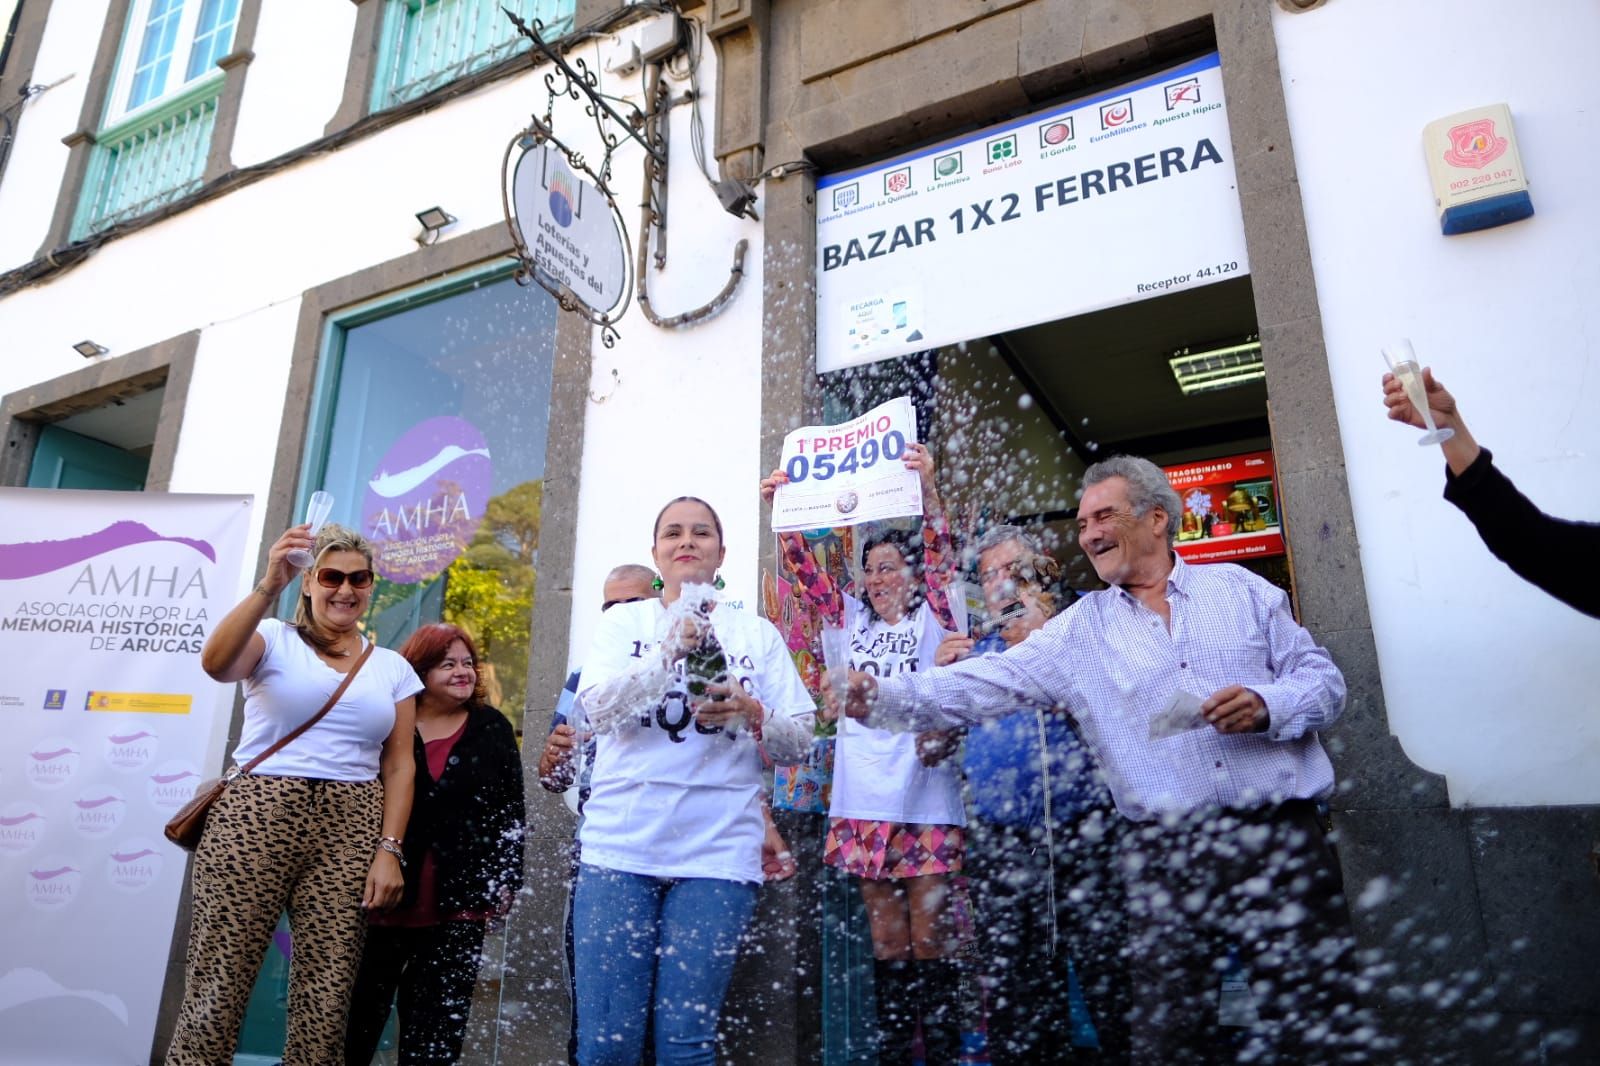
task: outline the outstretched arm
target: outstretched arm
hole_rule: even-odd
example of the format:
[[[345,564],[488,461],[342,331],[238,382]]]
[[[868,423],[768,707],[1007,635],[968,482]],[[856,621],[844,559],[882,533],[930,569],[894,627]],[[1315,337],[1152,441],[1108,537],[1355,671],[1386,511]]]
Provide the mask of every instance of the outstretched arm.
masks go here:
[[[780,562],[794,580],[803,603],[818,614],[827,625],[837,628],[844,627],[844,604],[842,595],[834,578],[816,564],[815,558],[805,545],[803,536],[799,532],[777,533]],[[778,487],[789,482],[787,474],[781,469],[776,469],[760,483],[760,493],[763,500],[770,504]]]

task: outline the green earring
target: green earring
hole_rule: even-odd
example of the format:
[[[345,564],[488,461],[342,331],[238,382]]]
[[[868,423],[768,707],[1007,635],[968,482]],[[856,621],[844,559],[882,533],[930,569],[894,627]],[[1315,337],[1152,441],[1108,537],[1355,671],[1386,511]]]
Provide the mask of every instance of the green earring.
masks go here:
[[[727,586],[719,571],[715,577],[713,583],[713,587],[718,590],[722,590]]]
[[[664,582],[658,574],[650,585],[651,589],[658,592],[664,590]]]

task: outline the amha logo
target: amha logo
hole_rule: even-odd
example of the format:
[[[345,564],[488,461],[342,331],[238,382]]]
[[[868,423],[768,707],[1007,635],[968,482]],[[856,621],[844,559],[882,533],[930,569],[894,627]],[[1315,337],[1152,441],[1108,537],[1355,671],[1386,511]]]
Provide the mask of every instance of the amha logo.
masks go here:
[[[199,775],[187,764],[176,762],[167,762],[148,778],[147,794],[152,805],[158,808],[175,811],[191,799],[200,781]]]
[[[6,806],[0,816],[0,852],[11,854],[22,854],[32,849],[38,842],[47,823],[41,808],[27,801],[18,801]]]
[[[71,903],[76,896],[81,885],[82,873],[61,856],[51,856],[26,871],[23,876],[25,894],[32,905],[43,910],[58,909]]]
[[[108,765],[118,770],[133,770],[142,769],[149,765],[158,751],[158,736],[142,729],[127,733],[115,733],[108,736],[105,751],[105,758]]]
[[[161,872],[164,859],[162,851],[155,842],[142,838],[131,838],[110,852],[107,863],[107,878],[112,887],[127,893],[136,893],[144,890],[157,880]]]
[[[74,828],[83,836],[92,838],[109,835],[119,827],[126,813],[126,801],[118,791],[102,786],[96,786],[84,791],[74,802],[72,816]]]
[[[64,786],[74,778],[79,766],[79,752],[71,746],[71,742],[62,737],[48,737],[41,740],[30,749],[25,757],[25,775],[35,787],[52,790]]]

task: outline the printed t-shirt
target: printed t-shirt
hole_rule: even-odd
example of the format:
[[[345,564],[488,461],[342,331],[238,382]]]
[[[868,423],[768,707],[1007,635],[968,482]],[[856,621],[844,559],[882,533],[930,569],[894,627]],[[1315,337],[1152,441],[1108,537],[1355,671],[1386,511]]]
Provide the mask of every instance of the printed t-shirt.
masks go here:
[[[255,775],[370,782],[378,777],[382,744],[394,728],[395,704],[423,689],[422,682],[410,664],[395,651],[379,647],[373,653],[335,705],[322,720],[255,769]],[[267,646],[254,672],[241,683],[245,698],[244,726],[233,760],[241,766],[317,713],[344,677],[326,664],[289,624],[268,617],[256,627]]]
[[[839,720],[829,817],[965,826],[960,777],[953,757],[933,767],[923,766],[916,753],[916,734],[871,728],[851,717]],[[852,669],[880,677],[932,668],[937,646],[946,635],[926,602],[919,605],[894,625],[873,618],[862,601],[842,593]]]
[[[749,728],[729,732],[695,723],[684,686],[684,662],[674,664],[674,681],[663,699],[645,708],[621,731],[599,737],[590,793],[579,835],[584,862],[612,870],[652,876],[709,878],[761,883],[760,850],[764,836],[762,756]],[[815,703],[804,686],[776,629],[769,622],[723,603],[711,613],[711,626],[724,650],[731,671],[773,716],[800,717],[814,713]],[[665,634],[668,614],[659,599],[617,606],[603,614],[582,672],[580,695],[659,658],[658,644]]]

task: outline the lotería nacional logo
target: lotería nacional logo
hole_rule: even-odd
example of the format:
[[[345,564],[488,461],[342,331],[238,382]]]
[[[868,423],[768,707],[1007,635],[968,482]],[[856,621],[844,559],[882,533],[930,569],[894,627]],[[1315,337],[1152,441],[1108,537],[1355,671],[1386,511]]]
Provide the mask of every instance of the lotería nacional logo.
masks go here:
[[[37,805],[27,801],[17,801],[6,806],[0,813],[0,853],[21,854],[31,850],[39,841],[47,822],[42,809]]]
[[[44,700],[43,709],[48,710],[64,710],[66,697],[66,689],[48,689]]]
[[[1132,99],[1124,98],[1101,105],[1099,110],[1101,129],[1106,130],[1116,129],[1128,124],[1133,120]]]
[[[1447,134],[1452,146],[1443,153],[1444,161],[1453,166],[1480,169],[1502,156],[1508,148],[1508,139],[1497,135],[1493,118],[1482,118],[1452,127]]]
[[[127,810],[126,801],[119,791],[98,784],[84,790],[74,802],[71,814],[74,827],[80,835],[92,838],[106,836],[113,832],[121,825]]]
[[[886,173],[884,177],[884,195],[895,195],[906,192],[911,186],[911,166],[906,166]]]
[[[1014,134],[986,142],[986,159],[989,164],[995,164],[1007,162],[1018,157],[1018,138]]]
[[[859,183],[851,183],[833,189],[833,209],[842,210],[855,206],[859,201]]]
[[[124,732],[111,733],[107,737],[104,751],[106,763],[114,769],[123,770],[135,770],[142,769],[149,765],[158,751],[159,739],[156,734],[143,730],[132,730]]]
[[[112,887],[126,893],[137,893],[147,888],[158,879],[162,869],[164,858],[163,846],[144,838],[130,838],[111,851],[107,861],[107,878]]]
[[[79,753],[72,745],[71,741],[61,737],[46,737],[31,747],[25,757],[25,775],[35,787],[52,790],[64,786],[74,778],[79,768]]]
[[[1038,128],[1041,148],[1054,147],[1074,139],[1073,119],[1070,116],[1042,124]]]
[[[936,157],[933,164],[936,177],[943,179],[952,177],[961,173],[963,168],[962,153],[957,151],[948,154]]]
[[[149,775],[147,783],[147,795],[152,805],[163,810],[177,810],[191,799],[201,779],[196,771],[188,764],[180,762],[168,762],[161,765],[155,773]]]
[[[23,875],[24,892],[29,902],[37,908],[44,910],[60,909],[70,904],[76,896],[81,885],[82,873],[65,858],[57,854],[45,858],[25,871]]]
[[[1192,78],[1170,84],[1164,87],[1166,108],[1169,112],[1201,102],[1199,78]]]
[[[842,514],[847,515],[855,511],[859,503],[859,495],[854,491],[847,491],[838,496],[835,502],[836,509]]]

